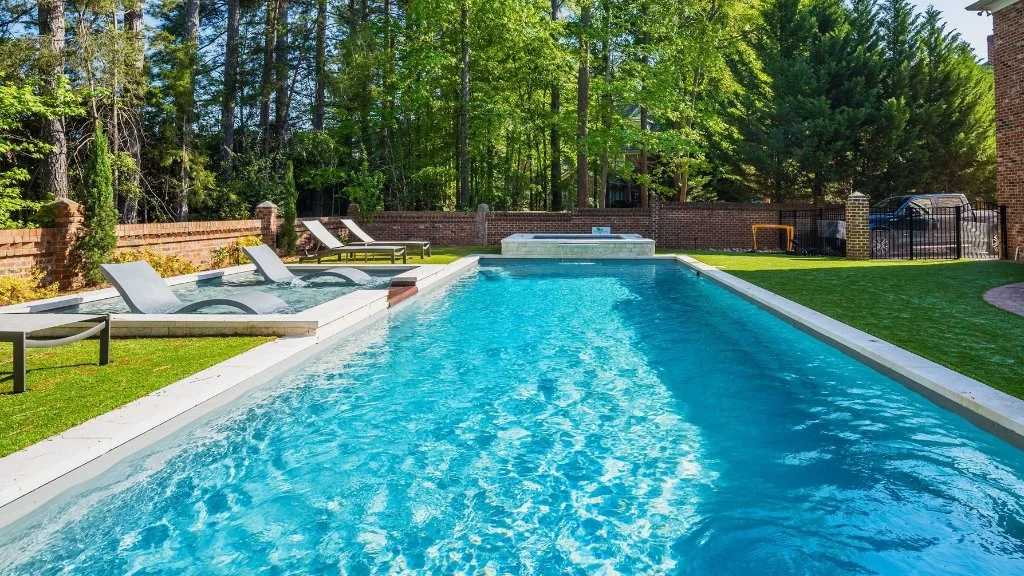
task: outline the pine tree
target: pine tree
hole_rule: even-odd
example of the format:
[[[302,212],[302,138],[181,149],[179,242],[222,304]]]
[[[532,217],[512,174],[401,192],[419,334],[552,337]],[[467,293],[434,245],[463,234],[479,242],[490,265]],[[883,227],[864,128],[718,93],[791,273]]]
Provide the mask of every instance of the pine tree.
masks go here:
[[[98,266],[111,260],[117,240],[116,229],[118,215],[114,204],[111,168],[107,140],[103,131],[102,122],[97,120],[95,124],[93,140],[89,155],[83,170],[84,190],[84,217],[83,226],[85,230],[79,241],[82,270],[87,282],[98,283],[104,281]]]
[[[297,191],[294,178],[292,161],[288,161],[285,173],[284,194],[281,212],[283,222],[278,233],[278,248],[286,255],[291,254],[295,249],[297,241],[297,233],[295,227],[295,222],[297,215]]]

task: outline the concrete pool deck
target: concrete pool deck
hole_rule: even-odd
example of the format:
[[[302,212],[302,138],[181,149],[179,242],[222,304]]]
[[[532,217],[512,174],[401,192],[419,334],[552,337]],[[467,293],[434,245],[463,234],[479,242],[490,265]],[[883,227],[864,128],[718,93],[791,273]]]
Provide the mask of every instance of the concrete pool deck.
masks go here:
[[[0,515],[0,527],[10,524],[57,495],[100,474],[110,466],[263,384],[319,351],[338,342],[341,337],[388,316],[389,304],[386,296],[375,306],[363,307],[326,326],[317,329],[314,335],[285,337],[256,348],[11,455],[0,459]],[[666,255],[643,259],[633,258],[629,262],[657,261],[678,263],[836,347],[1017,446],[1024,447],[1024,402],[958,373],[687,256]],[[397,286],[416,290],[414,294],[435,290],[476,269],[481,260],[516,260],[498,255],[467,256],[447,265],[429,265],[403,275]]]

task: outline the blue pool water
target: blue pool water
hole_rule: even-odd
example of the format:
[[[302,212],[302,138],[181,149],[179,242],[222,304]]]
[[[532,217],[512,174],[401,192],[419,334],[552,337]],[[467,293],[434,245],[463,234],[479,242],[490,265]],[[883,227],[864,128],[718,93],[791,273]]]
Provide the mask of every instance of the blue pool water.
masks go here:
[[[1020,574],[1024,565],[1024,458],[1022,452],[685,269],[659,264],[517,264],[484,267],[441,294],[426,295],[339,346],[48,505],[0,534],[0,572],[7,574],[715,574]]]
[[[296,313],[319,305],[357,290],[388,288],[391,278],[396,272],[392,270],[372,270],[366,270],[373,278],[372,284],[359,286],[327,279],[319,279],[294,285],[269,283],[255,272],[246,272],[172,286],[172,291],[184,302],[223,297],[245,291],[259,291],[271,293],[285,301],[289,306],[280,313]],[[53,312],[68,313],[75,312],[101,314],[106,313],[130,313],[127,305],[119,296],[55,310]],[[203,309],[195,313],[207,314],[226,313],[241,314],[239,310],[230,307],[216,306]]]

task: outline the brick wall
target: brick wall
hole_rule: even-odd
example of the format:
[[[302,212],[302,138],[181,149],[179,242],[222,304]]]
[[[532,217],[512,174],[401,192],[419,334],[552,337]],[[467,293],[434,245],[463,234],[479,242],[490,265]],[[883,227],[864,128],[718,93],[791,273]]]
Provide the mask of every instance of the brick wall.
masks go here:
[[[439,246],[458,245],[500,244],[501,239],[514,233],[539,232],[589,233],[594,226],[610,226],[614,232],[639,234],[655,239],[659,246],[698,249],[750,248],[751,244],[751,225],[755,223],[777,223],[779,210],[808,208],[804,205],[700,203],[655,203],[649,209],[574,209],[568,212],[383,212],[362,226],[374,237],[381,240],[426,239]],[[201,268],[212,267],[214,250],[247,236],[262,236],[267,243],[273,243],[279,223],[276,207],[269,205],[258,210],[261,219],[226,221],[125,225],[117,226],[118,250],[147,248],[161,254],[184,258]],[[50,279],[68,285],[73,278],[67,250],[80,225],[79,208],[72,202],[62,205],[57,228],[0,231],[0,274],[27,275],[34,266],[46,270]],[[346,234],[339,217],[319,218],[330,231],[344,238]],[[309,240],[301,220],[297,225],[301,243]]]
[[[240,238],[250,236],[262,236],[262,220],[240,220],[238,221],[210,221],[175,223],[121,225],[117,227],[118,238],[117,249],[131,249],[148,248],[159,254],[184,258],[202,269],[212,267],[214,249],[230,245]]]
[[[670,203],[658,202],[648,209],[574,209],[568,212],[509,212],[463,213],[441,212],[386,212],[379,214],[369,223],[360,221],[363,228],[376,239],[425,239],[441,246],[450,245],[500,244],[501,239],[516,233],[589,233],[594,226],[610,226],[614,232],[639,234],[653,238],[661,247],[702,249],[734,249],[749,248],[752,242],[751,225],[757,223],[777,223],[779,210],[806,209],[809,205],[706,203]],[[336,233],[341,229],[340,219],[322,218],[328,228]],[[482,217],[485,221],[485,237],[481,234],[479,224]]]
[[[32,229],[0,230],[0,275],[9,275],[28,276],[33,267],[37,267],[46,271],[52,276],[55,261],[58,250],[59,230],[54,228]]]
[[[997,186],[999,203],[1007,206],[1008,252],[1011,258],[1016,248],[1024,246],[1024,3],[1018,2],[997,11],[993,14],[994,36],[989,39],[989,58],[995,73],[997,161]]]

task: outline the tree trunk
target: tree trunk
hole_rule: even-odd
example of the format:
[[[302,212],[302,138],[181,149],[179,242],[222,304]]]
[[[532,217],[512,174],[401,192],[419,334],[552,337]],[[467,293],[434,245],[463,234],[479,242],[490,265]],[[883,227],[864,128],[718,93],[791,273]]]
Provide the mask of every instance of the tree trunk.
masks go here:
[[[641,207],[645,208],[649,207],[649,186],[647,182],[649,174],[649,159],[645,141],[641,143],[639,172],[641,177],[640,182],[640,195]],[[641,104],[640,111],[640,121],[641,139],[646,138],[646,134],[649,122],[647,105]],[[649,40],[648,32],[644,32],[642,36],[643,51],[642,60],[644,73],[648,72],[647,68],[649,63],[646,51]],[[641,84],[641,99],[643,99],[643,87]],[[646,21],[646,8],[643,11]]]
[[[552,118],[552,122],[550,138],[551,156],[550,180],[551,192],[551,211],[561,211],[563,207],[562,196],[560,184],[561,180],[561,159],[560,138],[558,120],[560,113],[560,87],[557,78],[551,89],[551,103],[550,107]],[[551,22],[557,22],[558,18],[559,0],[551,0]]]
[[[327,0],[318,0],[316,22],[315,55],[315,88],[312,123],[313,129],[317,131],[323,131],[324,127],[325,105],[326,63],[326,38],[327,16]]]
[[[267,0],[264,28],[263,60],[261,78],[261,90],[259,116],[259,128],[260,148],[262,155],[268,155],[270,148],[270,104],[274,81],[274,48],[276,40],[276,20],[277,0]]]
[[[470,198],[469,177],[470,173],[468,140],[469,90],[469,67],[470,63],[469,26],[469,10],[467,1],[463,0],[461,7],[461,16],[460,27],[462,32],[461,55],[461,95],[459,117],[459,153],[460,187],[458,195],[458,202],[460,207],[469,208]]]
[[[278,150],[286,150],[289,131],[288,119],[289,115],[289,86],[288,77],[289,73],[288,52],[288,0],[278,0],[275,52],[275,68],[274,79],[276,90],[274,107],[275,115],[275,124],[276,146]]]
[[[589,49],[589,31],[591,12],[591,6],[585,3],[581,8],[580,27],[580,57],[578,77],[578,103],[577,107],[578,117],[577,160],[576,172],[577,182],[577,207],[584,208],[589,206],[589,179],[587,149],[589,98],[589,78],[590,74]]]
[[[232,169],[235,134],[235,111],[237,99],[237,73],[239,54],[238,38],[239,34],[240,14],[239,0],[227,0],[227,27],[223,81],[223,87],[221,123],[222,134],[221,153],[221,172],[225,181],[231,176]]]
[[[602,96],[602,125],[605,131],[605,136],[603,140],[601,163],[600,188],[598,199],[598,207],[605,208],[607,203],[609,174],[609,147],[608,136],[611,130],[613,107],[610,85],[613,76],[609,35],[610,35],[611,6],[609,0],[604,0],[602,14],[604,24],[602,38],[603,69],[605,90]]]
[[[180,160],[181,176],[178,204],[179,221],[188,221],[189,205],[190,176],[189,163],[191,134],[194,109],[195,79],[199,56],[199,30],[200,0],[188,0],[185,6],[185,15],[186,33],[185,40],[188,47],[189,87],[185,99],[186,101],[181,120],[181,156]]]
[[[63,0],[38,0],[38,22],[40,37],[40,49],[39,72],[43,82],[43,95],[49,95],[56,91],[64,74],[64,54],[66,27]],[[56,117],[44,122],[44,139],[53,149],[47,156],[44,172],[44,189],[52,194],[58,199],[68,199],[70,189],[68,176],[67,141],[64,117]]]
[[[135,161],[136,169],[129,177],[124,187],[130,192],[122,197],[122,221],[130,224],[138,222],[138,208],[141,192],[141,126],[144,83],[144,63],[143,4],[142,0],[126,3],[124,18],[124,26],[129,43],[128,65],[134,75],[130,84],[126,82],[126,86],[130,86],[131,103],[127,109],[123,132],[124,150]]]

